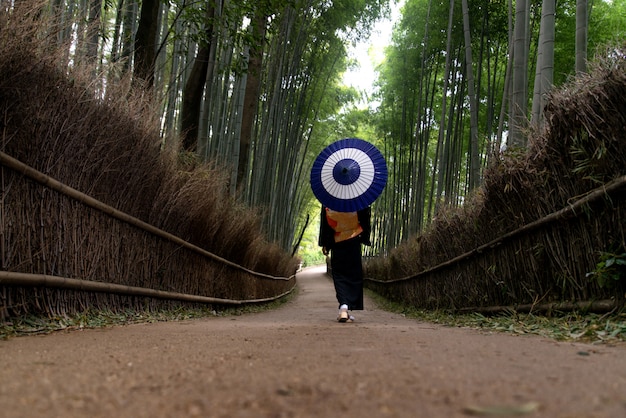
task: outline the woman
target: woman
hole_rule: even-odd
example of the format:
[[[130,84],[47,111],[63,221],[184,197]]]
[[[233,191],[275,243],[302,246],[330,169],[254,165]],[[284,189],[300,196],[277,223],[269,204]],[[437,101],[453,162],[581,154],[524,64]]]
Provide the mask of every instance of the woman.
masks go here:
[[[331,262],[332,276],[339,306],[339,313],[337,318],[338,322],[350,322],[355,319],[348,311],[363,310],[363,273],[361,255],[361,244],[371,245],[370,238],[371,226],[370,222],[371,212],[370,206],[357,212],[342,212],[334,211],[326,207],[322,207],[320,225],[319,244],[324,255],[331,254]]]

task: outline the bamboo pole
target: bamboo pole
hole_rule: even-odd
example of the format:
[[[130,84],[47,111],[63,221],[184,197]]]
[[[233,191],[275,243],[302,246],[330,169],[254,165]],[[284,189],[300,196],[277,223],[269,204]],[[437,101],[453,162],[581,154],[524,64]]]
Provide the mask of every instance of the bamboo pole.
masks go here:
[[[246,300],[239,300],[225,299],[157,290],[139,287],[122,285],[110,283],[84,280],[55,276],[46,275],[0,271],[0,285],[33,286],[38,286],[48,288],[57,288],[91,292],[112,293],[129,296],[141,296],[162,299],[174,300],[212,304],[237,305],[260,303],[273,301],[285,296],[294,290],[296,286],[295,281],[293,286],[287,291],[279,295],[267,298]]]
[[[585,311],[595,313],[604,313],[612,311],[617,305],[614,300],[606,300],[571,302],[559,302],[540,304],[526,304],[510,306],[473,307],[456,309],[455,311],[459,313],[475,313],[494,314],[506,312],[518,312],[525,313],[559,311],[563,312],[578,311]]]

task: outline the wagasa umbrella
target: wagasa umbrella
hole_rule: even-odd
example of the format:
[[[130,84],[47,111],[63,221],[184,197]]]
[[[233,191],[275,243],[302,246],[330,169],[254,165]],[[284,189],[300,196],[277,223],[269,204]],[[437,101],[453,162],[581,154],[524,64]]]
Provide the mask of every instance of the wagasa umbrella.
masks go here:
[[[387,182],[388,172],[384,157],[374,145],[364,140],[357,138],[345,138],[329,145],[320,153],[314,162],[311,170],[310,181],[312,190],[317,199],[325,206],[333,210],[341,212],[352,212],[366,208],[374,202],[382,192]]]

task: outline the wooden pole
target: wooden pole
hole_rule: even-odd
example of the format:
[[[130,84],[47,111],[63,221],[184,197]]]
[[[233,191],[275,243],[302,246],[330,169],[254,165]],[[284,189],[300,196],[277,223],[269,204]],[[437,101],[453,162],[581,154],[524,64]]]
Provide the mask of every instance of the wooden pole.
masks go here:
[[[233,305],[238,305],[267,302],[276,300],[290,293],[295,288],[295,284],[287,291],[279,295],[262,299],[240,300],[225,299],[157,290],[145,288],[108,283],[68,278],[56,276],[0,271],[0,286],[8,285],[23,286],[37,286],[49,288],[59,288],[90,292],[99,292],[120,294],[130,296],[141,296],[162,299],[174,300],[212,304]]]

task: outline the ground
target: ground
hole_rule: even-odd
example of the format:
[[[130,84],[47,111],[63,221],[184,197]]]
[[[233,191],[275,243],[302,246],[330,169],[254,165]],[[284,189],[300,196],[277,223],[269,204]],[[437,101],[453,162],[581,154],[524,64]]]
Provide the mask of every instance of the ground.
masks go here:
[[[595,345],[555,341],[535,336],[519,336],[423,323],[381,310],[366,298],[366,311],[356,312],[355,323],[337,323],[334,290],[323,268],[310,268],[298,274],[298,295],[279,309],[246,315],[115,327],[14,338],[0,342],[0,417],[406,417],[449,418],[473,416],[513,416],[563,418],[626,417],[626,345]]]

